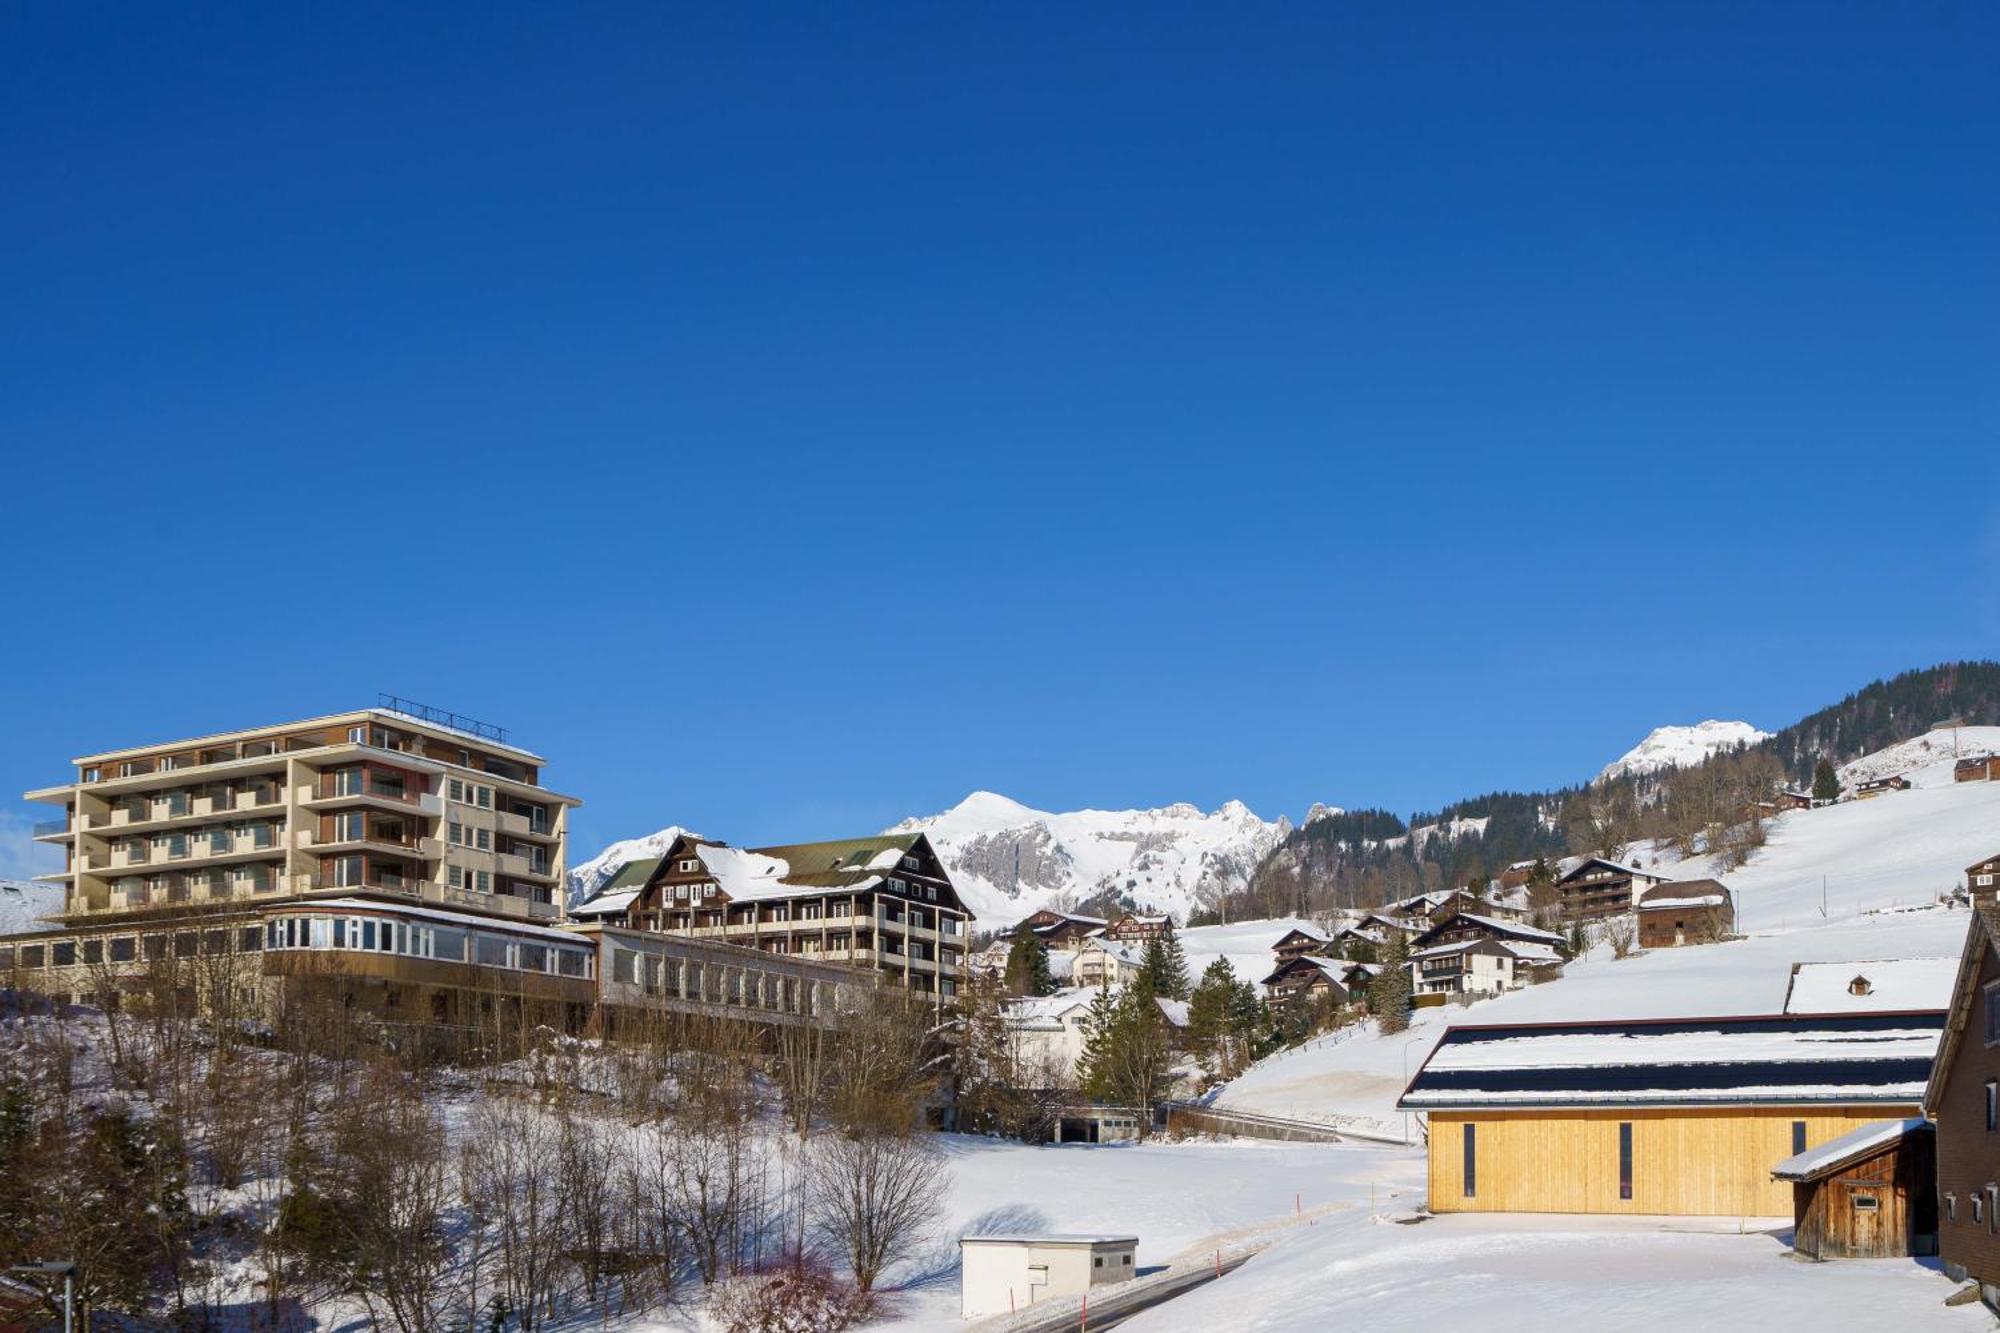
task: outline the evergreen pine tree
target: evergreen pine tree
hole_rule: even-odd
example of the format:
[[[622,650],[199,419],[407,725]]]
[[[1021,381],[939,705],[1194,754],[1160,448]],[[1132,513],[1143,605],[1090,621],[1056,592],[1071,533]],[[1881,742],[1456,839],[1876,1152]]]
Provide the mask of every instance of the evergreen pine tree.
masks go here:
[[[1008,989],[1016,995],[1043,996],[1053,993],[1054,987],[1046,943],[1030,929],[1023,927],[1016,934],[1008,956],[1005,979]]]
[[[1812,798],[1817,803],[1835,803],[1839,798],[1841,790],[1838,778],[1832,765],[1828,759],[1820,758],[1815,767],[1811,791]]]
[[[1227,958],[1218,958],[1208,966],[1189,997],[1188,1040],[1197,1059],[1210,1074],[1227,1077],[1234,1072],[1234,1054],[1237,1044],[1236,1020],[1237,980]]]
[[[1408,967],[1408,949],[1401,933],[1392,935],[1381,956],[1382,969],[1371,982],[1368,989],[1369,1006],[1383,1034],[1392,1034],[1405,1030],[1408,1026],[1412,994],[1412,984]]]
[[[1164,942],[1162,967],[1155,979],[1155,994],[1178,1000],[1187,1000],[1190,994],[1190,984],[1186,957],[1176,931],[1169,923]]]

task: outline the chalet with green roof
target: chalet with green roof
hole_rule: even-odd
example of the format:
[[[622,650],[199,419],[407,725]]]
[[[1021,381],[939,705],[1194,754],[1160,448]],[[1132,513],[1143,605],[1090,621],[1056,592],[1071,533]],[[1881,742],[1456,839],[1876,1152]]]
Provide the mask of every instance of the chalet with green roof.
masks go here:
[[[862,838],[746,849],[683,834],[660,856],[631,861],[572,915],[627,929],[712,938],[765,950],[874,969],[914,992],[936,996],[940,1004],[962,985],[972,912],[961,901],[944,866],[924,833],[906,832]]]

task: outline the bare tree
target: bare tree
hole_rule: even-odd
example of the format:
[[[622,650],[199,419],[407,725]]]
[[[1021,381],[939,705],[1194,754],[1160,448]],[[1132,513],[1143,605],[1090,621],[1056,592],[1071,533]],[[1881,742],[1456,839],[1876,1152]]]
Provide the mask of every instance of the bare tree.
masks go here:
[[[852,1135],[821,1135],[807,1151],[802,1175],[807,1208],[824,1236],[844,1254],[860,1290],[869,1293],[887,1266],[908,1255],[937,1218],[949,1183],[941,1152],[927,1135],[865,1131]]]
[[[486,1095],[471,1120],[465,1157],[466,1194],[493,1233],[501,1292],[524,1333],[536,1333],[551,1310],[565,1261],[570,1232],[558,1172],[561,1130],[554,1116],[518,1098],[503,1093]]]
[[[1605,919],[1600,928],[1600,937],[1612,950],[1615,959],[1624,959],[1631,954],[1636,944],[1636,920],[1633,915],[1623,913]]]

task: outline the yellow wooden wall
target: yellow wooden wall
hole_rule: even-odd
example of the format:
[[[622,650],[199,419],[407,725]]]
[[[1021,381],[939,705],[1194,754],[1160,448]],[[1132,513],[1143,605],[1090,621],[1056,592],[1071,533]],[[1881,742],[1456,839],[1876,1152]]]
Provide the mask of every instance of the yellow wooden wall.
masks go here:
[[[1791,1216],[1793,1209],[1793,1185],[1771,1180],[1771,1167],[1792,1155],[1792,1122],[1805,1120],[1807,1147],[1816,1147],[1865,1123],[1918,1114],[1916,1105],[1900,1106],[1456,1113],[1436,1112],[1430,1116],[1429,1195],[1432,1212],[1486,1211],[1703,1215]],[[1633,1199],[1619,1198],[1619,1123],[1633,1124]],[[1476,1198],[1463,1196],[1463,1123],[1477,1124]]]

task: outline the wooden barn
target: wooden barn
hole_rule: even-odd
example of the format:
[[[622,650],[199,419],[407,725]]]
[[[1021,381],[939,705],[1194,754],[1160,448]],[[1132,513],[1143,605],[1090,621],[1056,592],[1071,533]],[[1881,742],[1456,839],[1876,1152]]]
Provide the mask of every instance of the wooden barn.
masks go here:
[[[1636,907],[1639,946],[1645,950],[1718,942],[1728,937],[1735,929],[1734,899],[1726,886],[1713,878],[1664,883],[1643,891]]]
[[[1929,1256],[1938,1251],[1934,1132],[1931,1124],[1920,1116],[1870,1123],[1779,1163],[1773,1170],[1773,1179],[1791,1184],[1794,1194],[1794,1252],[1815,1259]]]
[[[1993,903],[2000,892],[2000,855],[1995,855],[1968,867],[1965,873],[1966,886],[1973,900],[1982,903]]]
[[[1941,1011],[1660,1019],[1450,1027],[1405,1090],[1398,1108],[1429,1115],[1429,1207],[1434,1213],[1469,1211],[1783,1217],[1793,1211],[1792,1186],[1770,1175],[1778,1163],[1870,1123],[1916,1115],[1944,1021]]]
[[[2000,755],[1982,755],[1958,759],[1954,769],[1954,781],[1959,782],[2000,780]]]

